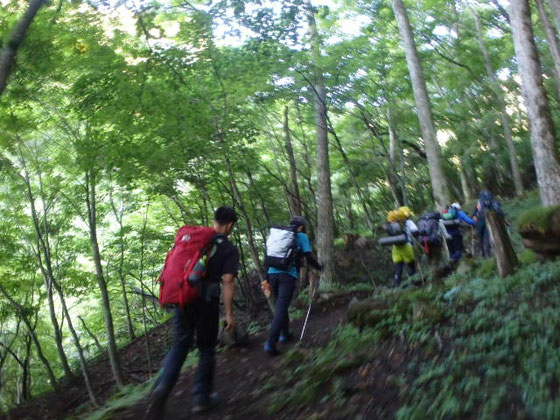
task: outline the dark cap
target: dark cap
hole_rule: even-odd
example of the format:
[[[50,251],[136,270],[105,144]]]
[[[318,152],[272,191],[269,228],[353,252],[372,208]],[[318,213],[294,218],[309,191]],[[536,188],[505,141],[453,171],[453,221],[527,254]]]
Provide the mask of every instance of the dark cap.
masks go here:
[[[293,217],[290,222],[290,225],[297,226],[301,226],[305,227],[307,223],[306,219],[302,216],[293,216]]]
[[[229,223],[234,223],[238,221],[238,217],[235,211],[232,207],[223,206],[216,209],[214,216],[215,221],[221,225],[225,225]]]

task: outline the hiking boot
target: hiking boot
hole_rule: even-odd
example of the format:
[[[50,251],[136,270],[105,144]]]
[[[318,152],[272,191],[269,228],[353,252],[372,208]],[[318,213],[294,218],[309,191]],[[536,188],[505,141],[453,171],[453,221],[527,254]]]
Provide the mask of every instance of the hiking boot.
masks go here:
[[[277,356],[281,354],[276,348],[267,343],[264,345],[264,349],[266,353],[273,357]]]
[[[283,343],[290,342],[294,340],[294,338],[293,334],[288,332],[289,333],[281,334],[279,338],[279,342]]]
[[[216,392],[214,392],[209,395],[203,394],[198,394],[193,397],[193,404],[192,413],[195,414],[202,413],[208,411],[217,406],[220,402],[219,394]]]
[[[156,387],[150,394],[148,407],[146,411],[143,420],[156,420],[160,419],[164,417],[165,409],[165,404],[167,399],[167,395],[160,389]]]

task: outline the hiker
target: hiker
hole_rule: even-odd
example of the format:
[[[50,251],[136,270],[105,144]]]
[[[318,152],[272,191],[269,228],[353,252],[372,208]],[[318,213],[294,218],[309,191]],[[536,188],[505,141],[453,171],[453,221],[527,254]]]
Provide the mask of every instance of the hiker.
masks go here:
[[[404,265],[406,264],[409,276],[413,276],[416,272],[416,260],[413,247],[413,235],[419,232],[416,224],[410,218],[414,215],[409,207],[405,206],[389,212],[387,218],[387,223],[386,228],[390,236],[395,236],[399,234],[404,234],[404,243],[392,245],[392,259],[395,266],[395,272],[391,287],[398,287],[402,280],[402,276],[404,269]]]
[[[454,203],[448,208],[447,212],[442,214],[443,221],[456,221],[457,223],[446,224],[446,229],[451,238],[446,241],[449,249],[450,259],[452,264],[457,264],[462,257],[463,245],[463,236],[460,229],[461,226],[460,221],[472,226],[476,222],[468,217],[466,213],[462,211],[459,203]]]
[[[485,211],[490,210],[495,211],[499,216],[503,217],[503,212],[499,203],[495,201],[492,193],[487,190],[482,190],[479,194],[479,199],[477,203],[476,208],[471,218],[475,221],[475,228],[478,234],[478,246],[480,255],[484,258],[492,257],[492,245],[489,231],[486,224]]]
[[[213,249],[206,262],[206,274],[203,280],[200,295],[193,301],[182,307],[174,305],[172,323],[174,342],[166,357],[160,374],[156,381],[150,396],[150,403],[146,416],[149,420],[161,418],[165,403],[179,377],[182,366],[193,343],[195,334],[200,356],[192,387],[193,401],[192,413],[205,412],[219,403],[219,397],[213,390],[215,363],[215,355],[219,329],[220,307],[220,280],[223,284],[223,294],[226,317],[226,329],[233,330],[235,326],[233,311],[234,280],[238,270],[239,258],[238,249],[226,238],[231,232],[238,218],[232,207],[220,207],[215,212],[212,236]]]
[[[451,238],[446,229],[441,219],[441,214],[436,211],[423,214],[418,223],[419,236],[420,242],[428,259],[430,268],[430,280],[438,280],[442,274],[442,266],[444,261],[443,252],[443,248],[446,243],[445,241]]]
[[[265,263],[268,267],[268,278],[263,287],[263,291],[271,290],[276,300],[275,310],[268,337],[263,349],[271,356],[276,356],[280,354],[277,348],[277,342],[290,342],[293,338],[289,328],[289,315],[288,310],[295,291],[303,256],[310,266],[318,270],[323,269],[313,255],[309,239],[305,232],[307,221],[301,216],[294,216],[290,222],[290,226],[284,228],[280,227],[271,229],[271,233],[267,241],[267,255]],[[282,243],[288,239],[293,243]],[[274,250],[280,253],[274,255]],[[282,255],[282,257],[275,257],[275,255]]]

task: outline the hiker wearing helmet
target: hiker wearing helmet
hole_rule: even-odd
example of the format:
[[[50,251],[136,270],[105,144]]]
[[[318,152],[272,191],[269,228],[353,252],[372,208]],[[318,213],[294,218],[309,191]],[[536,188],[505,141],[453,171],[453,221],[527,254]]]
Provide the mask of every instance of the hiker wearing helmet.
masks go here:
[[[410,218],[414,215],[409,207],[405,206],[389,212],[387,217],[388,225],[403,232],[405,237],[404,243],[392,245],[392,259],[395,266],[395,272],[391,287],[398,287],[402,280],[402,276],[405,263],[410,277],[416,273],[416,260],[413,247],[413,237],[418,231],[416,224]],[[394,232],[388,234],[394,234]]]
[[[206,268],[200,294],[192,301],[184,305],[173,305],[173,316],[172,325],[174,341],[166,357],[160,374],[150,395],[149,407],[144,419],[159,419],[164,417],[163,413],[166,401],[178,379],[182,366],[193,344],[196,333],[196,344],[200,353],[198,365],[192,385],[193,401],[192,413],[199,413],[209,410],[219,402],[217,393],[213,392],[215,357],[219,328],[220,304],[220,280],[223,284],[223,292],[227,329],[233,330],[235,326],[233,312],[234,280],[238,270],[239,256],[238,250],[227,238],[238,219],[233,207],[220,207],[215,212],[214,219],[212,246],[207,252]],[[181,239],[186,242],[191,240],[191,235],[186,235]]]
[[[264,346],[265,351],[274,357],[280,354],[277,348],[277,343],[291,341],[293,337],[289,329],[289,317],[288,310],[295,291],[301,265],[301,260],[303,256],[310,266],[318,270],[323,269],[313,255],[309,239],[305,232],[306,220],[301,216],[294,216],[288,227],[277,227],[272,229],[267,241],[267,250],[266,263],[268,267],[268,279],[262,290],[271,290],[276,300],[275,311],[267,340]]]
[[[468,217],[465,212],[462,211],[459,203],[453,203],[443,215],[444,221],[452,221],[446,223],[446,228],[447,232],[451,237],[446,241],[449,249],[450,259],[453,264],[457,264],[462,257],[463,245],[463,236],[460,230],[460,221],[472,226],[476,223],[475,221]]]

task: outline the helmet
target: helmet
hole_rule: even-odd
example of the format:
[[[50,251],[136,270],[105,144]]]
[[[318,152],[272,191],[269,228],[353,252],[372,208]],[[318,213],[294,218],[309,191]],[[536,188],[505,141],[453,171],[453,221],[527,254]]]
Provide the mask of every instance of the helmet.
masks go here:
[[[413,211],[407,206],[403,206],[398,209],[404,216],[404,217],[408,219],[414,215]]]
[[[450,208],[453,208],[457,210],[461,210],[461,207],[459,203],[455,202],[456,203],[451,204]]]
[[[290,225],[297,226],[301,226],[305,227],[307,223],[306,219],[302,216],[296,215],[297,216],[293,216],[290,222]]]

